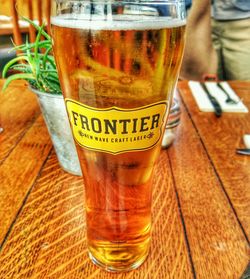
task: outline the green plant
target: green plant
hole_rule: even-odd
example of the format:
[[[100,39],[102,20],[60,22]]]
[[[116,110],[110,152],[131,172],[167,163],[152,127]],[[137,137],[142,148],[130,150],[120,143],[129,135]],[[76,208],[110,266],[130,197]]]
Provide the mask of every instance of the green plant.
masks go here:
[[[52,48],[52,40],[50,36],[46,33],[44,29],[44,25],[40,26],[37,25],[32,21],[26,18],[25,18],[37,31],[37,35],[34,43],[29,43],[27,39],[25,44],[17,46],[14,46],[14,49],[21,52],[17,57],[8,62],[5,66],[2,73],[3,78],[5,78],[9,70],[14,70],[16,73],[8,77],[5,82],[3,88],[3,92],[13,80],[22,79],[28,81],[31,87],[40,91],[55,94],[61,94],[61,90],[54,58],[51,54]]]

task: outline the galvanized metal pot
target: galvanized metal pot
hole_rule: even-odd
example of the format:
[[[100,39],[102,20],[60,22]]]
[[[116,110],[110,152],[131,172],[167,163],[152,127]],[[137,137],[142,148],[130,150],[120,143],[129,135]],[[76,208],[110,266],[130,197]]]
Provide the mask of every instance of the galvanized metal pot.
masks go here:
[[[42,113],[46,124],[54,147],[60,166],[66,171],[72,174],[77,175],[82,175],[77,153],[70,126],[64,102],[63,96],[59,94],[52,94],[41,92],[32,88],[30,88],[37,96]]]

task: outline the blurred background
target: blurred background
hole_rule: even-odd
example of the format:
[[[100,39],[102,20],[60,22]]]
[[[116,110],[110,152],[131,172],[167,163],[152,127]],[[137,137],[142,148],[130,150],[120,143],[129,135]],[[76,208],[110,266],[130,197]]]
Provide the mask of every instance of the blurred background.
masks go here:
[[[17,54],[12,50],[13,46],[12,39],[13,41],[13,35],[12,12],[13,12],[12,8],[13,2],[16,7],[19,16],[30,17],[30,11],[32,14],[33,19],[38,19],[39,13],[46,9],[48,2],[47,0],[0,0],[0,72],[2,71],[4,65]],[[24,41],[29,29],[27,23],[21,20],[19,23],[23,41]],[[32,5],[32,11],[29,10],[29,6],[30,2]],[[0,78],[2,74],[0,73]]]

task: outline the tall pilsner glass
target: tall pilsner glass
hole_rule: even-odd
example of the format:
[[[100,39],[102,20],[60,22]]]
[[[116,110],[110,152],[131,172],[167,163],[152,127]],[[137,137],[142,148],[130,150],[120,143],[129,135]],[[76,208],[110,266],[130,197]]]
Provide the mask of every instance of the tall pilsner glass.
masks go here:
[[[177,80],[183,54],[185,23],[185,4],[182,0],[162,1],[118,1],[54,0],[51,21],[52,26],[53,48],[63,93],[74,137],[76,142],[84,180],[86,199],[87,244],[90,257],[94,263],[110,271],[125,271],[136,268],[143,263],[149,253],[151,226],[151,204],[153,172],[161,147],[161,142],[171,102],[172,94]]]

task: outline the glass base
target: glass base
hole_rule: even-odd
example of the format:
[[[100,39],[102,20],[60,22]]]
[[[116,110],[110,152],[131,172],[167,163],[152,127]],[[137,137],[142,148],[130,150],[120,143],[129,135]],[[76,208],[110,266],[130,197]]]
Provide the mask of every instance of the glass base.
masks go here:
[[[146,259],[148,255],[148,253],[139,260],[136,262],[127,266],[121,265],[123,266],[117,267],[119,266],[114,266],[110,265],[110,266],[105,265],[99,261],[92,255],[90,251],[88,253],[91,260],[96,266],[100,267],[105,270],[109,272],[117,273],[118,272],[127,272],[136,269],[143,264]]]

